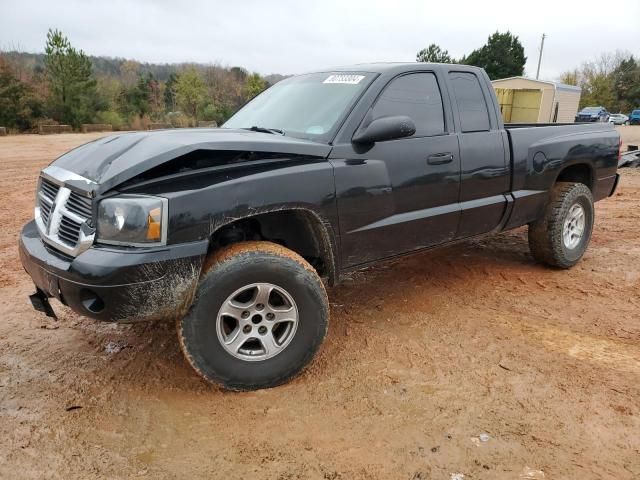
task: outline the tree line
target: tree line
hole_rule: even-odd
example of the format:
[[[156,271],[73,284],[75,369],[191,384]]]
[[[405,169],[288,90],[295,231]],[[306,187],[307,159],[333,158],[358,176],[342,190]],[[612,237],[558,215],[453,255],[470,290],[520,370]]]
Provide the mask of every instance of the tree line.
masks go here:
[[[177,126],[194,126],[200,120],[222,123],[247,101],[283,77],[278,75],[265,77],[238,67],[192,64],[169,65],[147,64],[129,60],[87,56],[84,52],[73,47],[63,33],[57,30],[48,30],[44,54],[27,54],[16,52],[0,52],[0,126],[19,131],[31,131],[41,124],[68,124],[76,128],[85,123],[107,123],[118,129],[144,129],[153,121]],[[640,63],[630,53],[616,52],[602,55],[562,74],[558,80],[563,83],[581,86],[582,92],[580,106],[603,106],[612,112],[627,112],[640,106]],[[489,36],[485,45],[458,59],[453,58],[447,50],[433,43],[416,54],[417,62],[459,63],[483,67],[491,79],[523,75],[527,58],[519,38],[511,33],[496,32]]]
[[[171,65],[142,64],[136,61],[87,56],[84,52],[72,46],[68,38],[59,30],[48,30],[44,54],[24,54],[16,52],[0,52],[0,126],[19,131],[31,131],[41,124],[68,124],[76,128],[85,123],[108,123],[115,129],[142,129],[152,122],[167,123],[176,126],[194,126],[199,121],[223,122],[242,105],[282,77],[277,75],[266,78],[256,73],[250,73],[243,68],[193,64]]]
[[[611,112],[619,112],[628,113],[634,109],[640,108],[640,62],[628,52],[603,53],[592,61],[584,62],[580,67],[564,72],[558,79],[561,83],[580,86],[582,90],[580,108],[587,106],[603,106]],[[523,76],[527,58],[524,54],[524,49],[518,38],[509,32],[504,33],[496,32],[487,39],[486,44],[459,59],[454,59],[447,50],[436,44],[432,44],[416,53],[416,61],[421,62],[454,63],[472,65],[484,68],[491,80],[516,76]]]
[[[564,72],[560,77],[561,82],[582,87],[582,92],[580,106],[603,106],[613,113],[619,112],[629,114],[632,110],[640,108],[640,62],[633,57],[630,53],[618,51],[613,53],[604,53],[593,60],[583,63],[580,67]]]

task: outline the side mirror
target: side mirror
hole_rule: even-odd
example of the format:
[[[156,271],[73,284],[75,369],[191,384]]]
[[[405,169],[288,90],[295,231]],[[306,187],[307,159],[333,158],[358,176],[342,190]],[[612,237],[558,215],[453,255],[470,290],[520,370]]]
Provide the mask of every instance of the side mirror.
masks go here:
[[[389,116],[379,118],[372,121],[365,127],[360,128],[354,135],[352,139],[353,143],[369,144],[377,142],[402,138],[415,134],[416,130],[415,124],[411,118],[407,116]]]

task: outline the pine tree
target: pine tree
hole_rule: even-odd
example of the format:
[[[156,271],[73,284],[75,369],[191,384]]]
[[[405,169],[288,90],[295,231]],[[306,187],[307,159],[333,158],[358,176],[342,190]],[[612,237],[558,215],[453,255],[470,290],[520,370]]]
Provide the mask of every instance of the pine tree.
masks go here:
[[[96,82],[92,76],[92,66],[89,59],[82,50],[76,50],[59,30],[49,30],[47,34],[47,41],[45,49],[45,63],[47,76],[52,94],[50,100],[50,112],[53,118],[72,125],[77,128],[81,123],[91,121],[95,113],[97,97],[96,92]]]
[[[482,67],[487,73],[491,80],[523,75],[527,58],[524,54],[524,49],[517,36],[512,35],[510,32],[502,33],[496,32],[488,38],[487,43],[479,49],[475,50],[470,54],[462,59],[460,63]]]

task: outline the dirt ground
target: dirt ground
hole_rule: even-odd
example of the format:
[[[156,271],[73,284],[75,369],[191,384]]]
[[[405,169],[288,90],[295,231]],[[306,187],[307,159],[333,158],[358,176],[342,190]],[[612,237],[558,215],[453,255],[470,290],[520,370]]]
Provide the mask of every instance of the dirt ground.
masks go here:
[[[16,244],[20,226],[32,217],[37,172],[63,152],[98,135],[0,137],[0,474],[1,479],[106,478],[408,479],[481,479],[640,479],[640,172],[625,170],[617,195],[598,204],[592,243],[583,261],[570,271],[551,270],[534,263],[528,252],[525,229],[408,257],[354,274],[351,280],[329,291],[332,308],[331,328],[320,354],[302,376],[286,386],[252,393],[228,393],[201,382],[182,358],[173,324],[113,325],[89,321],[54,303],[61,320],[55,322],[33,311],[26,298],[34,289],[19,263]],[[627,142],[640,142],[640,127],[621,128]]]

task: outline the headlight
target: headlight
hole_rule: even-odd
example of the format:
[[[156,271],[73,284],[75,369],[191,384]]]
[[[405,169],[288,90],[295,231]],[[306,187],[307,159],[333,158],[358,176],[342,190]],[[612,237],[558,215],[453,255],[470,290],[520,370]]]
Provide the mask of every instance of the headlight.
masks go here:
[[[98,205],[97,234],[98,242],[109,244],[139,246],[161,245],[166,243],[167,219],[168,212],[167,199],[157,197],[137,195],[124,195],[103,200]]]

